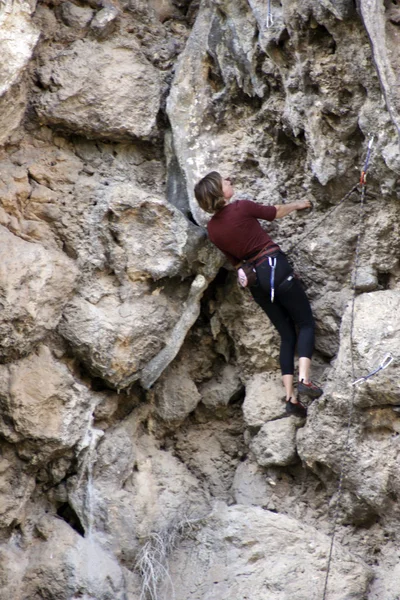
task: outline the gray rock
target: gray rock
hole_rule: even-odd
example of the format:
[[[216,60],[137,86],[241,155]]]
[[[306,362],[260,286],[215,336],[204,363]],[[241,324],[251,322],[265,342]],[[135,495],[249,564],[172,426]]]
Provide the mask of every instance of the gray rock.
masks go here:
[[[251,442],[250,447],[256,458],[258,464],[265,467],[274,466],[287,466],[294,463],[298,460],[296,452],[296,419],[292,417],[268,422],[261,429]]]
[[[285,395],[280,376],[269,372],[256,374],[246,383],[246,393],[243,405],[243,414],[246,424],[250,427],[260,427],[269,421],[273,421],[285,415]]]
[[[115,28],[117,23],[117,19],[119,15],[119,10],[114,6],[110,5],[97,12],[90,25],[91,29],[98,38],[105,38],[113,32]]]
[[[194,382],[188,375],[184,364],[183,368],[175,367],[170,368],[167,372],[162,375],[153,388],[156,402],[156,412],[164,421],[171,422],[177,422],[182,421],[195,409],[201,398],[200,394]]]
[[[189,589],[193,600],[199,600],[209,596],[216,600],[221,600],[228,597],[232,600],[242,600],[250,595],[253,600],[265,600],[268,589],[268,600],[279,600],[283,595],[298,600],[308,600],[322,596],[330,544],[329,537],[286,516],[272,513],[255,507],[234,506],[229,508],[218,502],[212,514],[191,538],[181,543],[170,562],[172,579],[176,600],[186,600]],[[331,600],[346,600],[351,596],[357,600],[364,599],[372,576],[371,568],[335,543],[334,557],[328,589]],[[165,580],[164,593],[170,591],[169,582]]]
[[[357,279],[355,283],[355,287],[358,292],[370,292],[376,290],[378,286],[378,279],[376,271],[372,267],[366,266],[358,269],[357,275]]]
[[[385,98],[390,114],[399,136],[400,136],[400,88],[398,84],[398,66],[396,49],[398,45],[398,27],[390,21],[391,15],[390,11],[386,11],[386,6],[377,0],[360,4],[360,9],[363,20],[371,42],[372,50],[381,85],[385,94]]]
[[[199,248],[203,241],[198,230],[183,215],[180,211],[158,195],[147,193],[131,184],[112,185],[106,194],[107,210],[107,223],[111,237],[108,248],[117,271],[125,269],[131,281],[140,280],[150,277],[154,280],[177,275],[188,275],[192,271],[187,262],[193,246]]]
[[[258,464],[248,459],[244,462],[239,463],[235,473],[232,490],[236,503],[243,505],[252,505],[264,507],[268,505],[269,498],[271,495],[271,485],[268,484],[266,475]]]
[[[233,366],[228,364],[223,367],[217,377],[210,380],[200,387],[201,400],[204,405],[210,408],[215,408],[227,406],[232,398],[241,391],[243,387],[238,377],[237,371]]]
[[[67,26],[77,28],[83,28],[87,26],[91,20],[93,16],[93,11],[89,7],[85,6],[79,6],[73,3],[74,2],[65,1],[61,3],[60,9],[61,17],[63,21]]]

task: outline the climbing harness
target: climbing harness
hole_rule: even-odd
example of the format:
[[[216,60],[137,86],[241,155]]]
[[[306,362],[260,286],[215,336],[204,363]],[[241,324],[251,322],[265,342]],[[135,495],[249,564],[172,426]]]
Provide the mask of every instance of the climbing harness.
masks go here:
[[[363,383],[375,375],[379,372],[385,369],[393,362],[394,358],[391,353],[387,353],[377,368],[365,376],[362,377],[351,383],[352,387],[353,386]]]
[[[274,23],[274,21],[271,6],[271,0],[268,0],[267,8],[267,12],[266,27],[269,28],[273,27]]]
[[[275,279],[275,272],[277,259],[274,257],[268,256],[268,260],[270,267],[270,278],[271,298],[271,303],[275,302],[274,301],[275,291],[274,287]]]
[[[267,258],[270,260],[270,258],[276,256],[277,252],[277,246],[275,246],[268,248],[264,248],[256,253],[254,256],[251,256],[242,260],[237,271],[238,282],[241,287],[250,287],[257,283],[257,276],[256,267]],[[276,265],[276,258],[275,263]]]
[[[330,547],[328,557],[325,581],[322,600],[326,600],[327,591],[335,537],[340,507],[345,467],[350,445],[350,432],[353,419],[354,405],[355,385],[363,382],[389,366],[393,360],[392,354],[387,354],[377,368],[366,376],[355,381],[354,356],[353,348],[354,344],[354,324],[356,289],[357,276],[359,267],[359,260],[362,232],[362,226],[364,214],[364,206],[366,183],[366,177],[370,159],[373,140],[373,136],[369,141],[366,159],[361,173],[360,182],[361,188],[359,230],[357,237],[356,248],[352,280],[352,297],[350,323],[350,357],[352,384],[351,385],[351,397],[349,405],[349,410],[345,445],[340,466],[340,471],[337,495],[336,497]]]

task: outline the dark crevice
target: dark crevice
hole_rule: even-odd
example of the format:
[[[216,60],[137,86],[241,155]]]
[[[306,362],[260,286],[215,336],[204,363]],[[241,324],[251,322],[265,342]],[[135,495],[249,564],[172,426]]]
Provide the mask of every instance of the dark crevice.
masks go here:
[[[207,69],[207,79],[211,88],[214,93],[218,93],[222,91],[225,87],[225,83],[216,56],[208,52],[207,57],[206,65]]]
[[[178,160],[175,154],[174,154],[169,162],[168,167],[166,187],[166,194],[168,202],[177,208],[191,221],[196,224],[190,211],[189,202],[184,174],[181,168]]]
[[[378,282],[379,288],[385,290],[390,289],[390,285],[391,273],[389,272],[378,272]]]
[[[242,405],[244,401],[245,397],[245,388],[243,385],[240,390],[233,394],[229,401],[229,405]]]
[[[313,28],[310,27],[308,30],[309,34],[309,42],[320,47],[323,52],[326,53],[335,54],[337,45],[334,39],[325,26],[318,24]]]
[[[78,516],[74,510],[69,503],[65,502],[57,510],[57,515],[62,519],[73,529],[80,535],[84,538],[85,531],[83,526]]]

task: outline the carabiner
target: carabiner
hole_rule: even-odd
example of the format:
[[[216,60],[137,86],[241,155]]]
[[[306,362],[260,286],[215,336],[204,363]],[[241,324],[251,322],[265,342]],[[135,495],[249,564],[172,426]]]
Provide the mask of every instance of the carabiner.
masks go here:
[[[268,13],[267,16],[266,22],[266,26],[267,28],[271,28],[273,26],[274,22],[273,18],[272,13]]]
[[[385,369],[393,362],[394,358],[391,353],[387,353],[380,364],[380,370],[384,370]]]

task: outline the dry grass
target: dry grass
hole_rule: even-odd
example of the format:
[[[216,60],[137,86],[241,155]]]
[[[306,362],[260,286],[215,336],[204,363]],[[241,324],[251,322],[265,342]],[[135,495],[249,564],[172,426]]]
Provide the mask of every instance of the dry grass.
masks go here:
[[[155,532],[151,532],[144,543],[137,559],[135,567],[141,575],[142,581],[140,600],[162,600],[160,593],[161,585],[165,586],[166,581],[172,593],[167,597],[171,600],[175,598],[173,583],[169,572],[168,559],[181,540],[186,537],[198,527],[205,517],[191,519],[186,516],[181,516],[172,522],[165,529]]]

